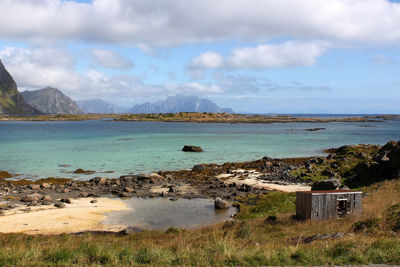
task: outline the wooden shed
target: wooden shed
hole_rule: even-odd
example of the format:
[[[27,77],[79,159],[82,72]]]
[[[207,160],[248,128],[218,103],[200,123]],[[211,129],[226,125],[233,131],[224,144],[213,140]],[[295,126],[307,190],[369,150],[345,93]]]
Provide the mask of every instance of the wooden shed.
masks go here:
[[[300,191],[296,192],[296,215],[301,218],[315,220],[322,220],[334,217],[343,217],[349,214],[354,214],[359,215],[362,211],[362,191],[336,190],[325,190],[323,191]]]

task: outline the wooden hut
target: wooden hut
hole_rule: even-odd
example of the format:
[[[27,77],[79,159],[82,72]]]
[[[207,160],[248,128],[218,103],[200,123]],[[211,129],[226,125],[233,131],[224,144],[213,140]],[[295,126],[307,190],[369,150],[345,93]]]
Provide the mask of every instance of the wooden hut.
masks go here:
[[[335,217],[342,217],[348,214],[361,214],[362,210],[362,191],[336,190],[324,190],[322,191],[300,191],[296,192],[296,215],[301,218],[315,220],[323,220]]]

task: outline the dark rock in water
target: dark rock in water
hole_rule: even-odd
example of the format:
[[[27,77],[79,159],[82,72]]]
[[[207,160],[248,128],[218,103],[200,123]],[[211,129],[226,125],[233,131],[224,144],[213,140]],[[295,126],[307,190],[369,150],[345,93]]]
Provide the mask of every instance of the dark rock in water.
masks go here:
[[[187,152],[203,152],[202,148],[198,146],[189,145],[185,145],[182,150],[182,151]]]
[[[95,171],[89,170],[84,170],[80,168],[76,169],[73,173],[78,174],[83,174],[87,175],[95,173]]]
[[[198,165],[193,166],[192,171],[201,171],[205,170],[205,166],[202,164]]]
[[[126,192],[120,192],[119,195],[119,197],[129,197],[129,194]]]
[[[317,131],[326,130],[326,128],[310,128],[308,129],[303,130],[305,131]]]
[[[328,180],[318,181],[314,182],[311,189],[312,191],[323,190],[337,190],[339,189],[341,185],[341,181],[338,179],[330,179]]]
[[[214,203],[215,209],[227,209],[231,207],[231,204],[228,202],[224,200],[219,197],[216,197]]]

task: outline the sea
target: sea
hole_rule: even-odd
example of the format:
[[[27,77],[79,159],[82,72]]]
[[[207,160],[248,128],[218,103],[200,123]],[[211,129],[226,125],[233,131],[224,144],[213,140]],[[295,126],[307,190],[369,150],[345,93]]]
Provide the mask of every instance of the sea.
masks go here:
[[[35,179],[51,177],[64,177],[83,180],[87,180],[97,176],[115,178],[127,174],[139,174],[162,170],[190,169],[193,165],[207,163],[243,162],[259,159],[266,156],[282,158],[324,155],[324,149],[350,144],[384,144],[390,140],[400,140],[400,120],[389,120],[377,122],[337,123],[292,123],[246,124],[190,123],[115,121],[111,120],[90,120],[88,121],[58,121],[54,122],[10,121],[0,121],[0,170],[19,175],[16,178]],[[181,152],[183,145],[194,145],[203,147],[204,153]],[[90,175],[76,174],[72,172],[78,168],[95,171]],[[319,131],[304,131],[310,128],[326,128]],[[335,114],[328,117],[335,118]]]

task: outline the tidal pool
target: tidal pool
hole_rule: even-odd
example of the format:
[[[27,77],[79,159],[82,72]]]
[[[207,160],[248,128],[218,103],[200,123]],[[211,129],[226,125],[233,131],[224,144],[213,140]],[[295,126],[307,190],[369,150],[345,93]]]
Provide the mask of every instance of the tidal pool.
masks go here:
[[[236,211],[234,207],[224,210],[218,210],[214,209],[214,201],[210,199],[204,199],[200,198],[194,199],[178,199],[173,201],[167,198],[131,198],[124,201],[130,209],[126,211],[112,212],[108,213],[104,224],[123,225],[140,229],[153,230],[165,230],[172,227],[175,228],[194,229],[229,220]]]

